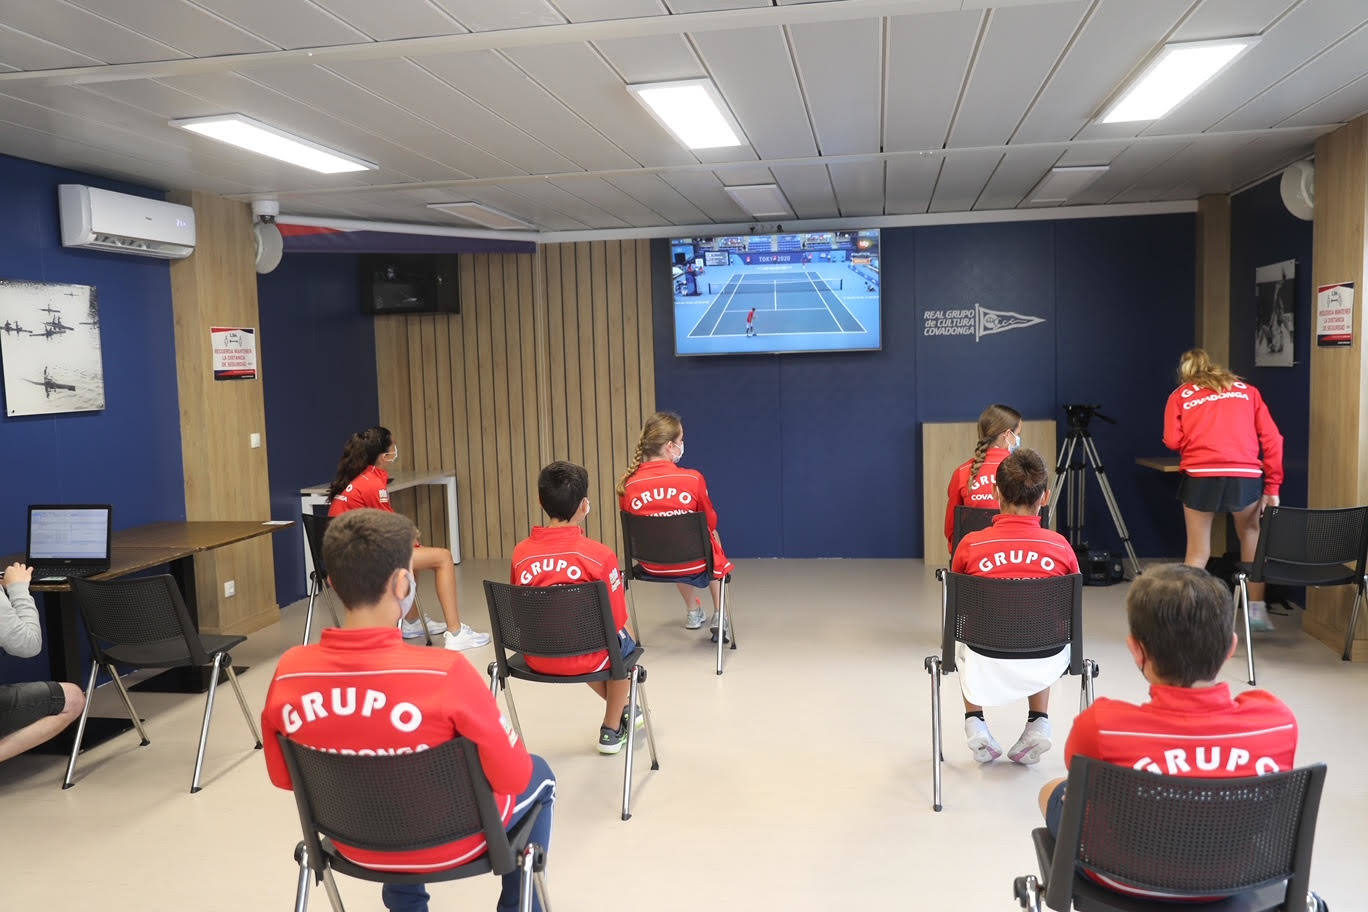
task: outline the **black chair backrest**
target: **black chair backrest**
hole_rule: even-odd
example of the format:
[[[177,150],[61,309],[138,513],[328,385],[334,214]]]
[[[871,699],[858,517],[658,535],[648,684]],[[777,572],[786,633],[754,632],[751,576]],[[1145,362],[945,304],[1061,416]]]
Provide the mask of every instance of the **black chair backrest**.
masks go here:
[[[1071,646],[1070,674],[1082,673],[1082,578],[1080,574],[1033,579],[1010,579],[968,575],[950,572],[945,574],[947,593],[942,649],[942,666],[947,672],[956,670],[955,641],[997,653],[1034,653]]]
[[[1051,908],[1067,908],[1076,864],[1144,890],[1191,896],[1227,896],[1288,880],[1286,909],[1301,909],[1305,905],[1316,819],[1326,770],[1323,764],[1250,778],[1227,779],[1163,776],[1075,755],[1072,762],[1046,897]]]
[[[175,581],[169,574],[101,581],[73,578],[71,582],[74,596],[97,656],[102,656],[104,646],[130,646],[175,639],[184,639],[191,660],[200,665],[210,664]]]
[[[991,527],[993,520],[1001,511],[994,509],[986,509],[960,505],[955,507],[953,524],[952,555],[964,536],[971,532],[978,531]],[[1039,512],[1042,528],[1049,527],[1049,506],[1042,506]]]
[[[325,513],[307,512],[302,514],[302,522],[314,569],[321,579],[327,579],[327,573],[323,555],[323,539],[331,519]]]
[[[705,513],[693,512],[669,516],[642,516],[620,510],[625,555],[629,578],[635,572],[637,564],[642,561],[659,565],[692,563],[702,560],[706,563],[705,571],[710,577],[714,570],[712,542]]]
[[[621,643],[613,617],[608,589],[603,581],[542,587],[520,586],[485,580],[484,585],[497,661],[502,673],[506,672],[508,651],[543,657],[568,657],[607,649],[614,676],[622,673]]]
[[[1276,575],[1279,564],[1297,567],[1332,567],[1345,564],[1354,564],[1354,579],[1362,578],[1365,571],[1365,559],[1368,555],[1368,507],[1328,509],[1309,509],[1277,506],[1266,508],[1262,517],[1260,535],[1250,579],[1261,582],[1266,571]]]
[[[491,788],[479,762],[477,747],[467,739],[459,737],[416,753],[382,756],[358,756],[327,752],[301,745],[279,733],[278,737],[291,778],[304,839],[315,871],[321,870],[320,834],[350,847],[371,851],[406,852],[447,844],[483,832],[495,873],[507,873],[516,867]]]

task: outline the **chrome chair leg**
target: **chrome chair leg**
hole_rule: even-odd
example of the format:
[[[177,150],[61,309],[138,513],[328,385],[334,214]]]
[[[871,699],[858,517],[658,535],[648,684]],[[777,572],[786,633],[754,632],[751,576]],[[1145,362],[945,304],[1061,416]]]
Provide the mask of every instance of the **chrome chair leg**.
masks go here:
[[[1365,593],[1365,588],[1368,584],[1368,577],[1359,582],[1348,625],[1342,659],[1344,661],[1351,661],[1353,644],[1360,612]]]
[[[1237,577],[1240,590],[1239,600],[1242,612],[1247,657],[1248,683],[1252,686],[1256,684],[1254,653],[1249,612],[1249,599],[1247,577],[1241,572]]]
[[[199,742],[192,781],[191,794],[197,793],[201,788],[200,784],[202,768],[212,714],[219,674],[223,660],[223,653],[214,654],[210,681],[206,696],[206,700]]]
[[[508,711],[510,719],[519,738],[523,740],[523,734],[510,687],[507,681],[504,681],[501,686],[504,698]]]
[[[492,697],[497,701],[499,695],[500,687],[497,674],[497,663],[491,661],[487,668],[487,672],[490,683],[490,692]]]
[[[720,676],[723,672],[723,658],[725,642],[727,640],[726,597],[727,584],[724,578],[720,583],[719,588],[718,611],[718,629],[716,637],[717,643],[716,666],[716,674]]]
[[[228,678],[255,741],[255,749],[262,749],[263,745],[262,740],[255,717],[249,708],[232,665],[231,656],[229,656],[224,666]]]
[[[933,786],[933,810],[939,813],[942,809],[942,787],[941,764],[943,756],[942,749],[942,732],[940,683],[941,679],[941,660],[939,656],[928,656],[923,664],[931,677],[931,707]]]
[[[138,714],[133,705],[126,689],[113,665],[109,664],[106,668],[118,691],[128,711],[130,717],[141,739],[141,746],[147,746],[150,742]]]
[[[77,726],[72,749],[62,787],[65,791],[74,784],[73,779],[77,756],[80,750],[87,721],[90,712],[98,669],[98,662],[92,660],[87,686],[85,690],[85,704]]]
[[[644,718],[644,727],[647,739],[648,747],[651,757],[651,770],[659,770],[659,764],[654,737],[651,712],[648,704],[644,680],[638,687],[638,694]]]
[[[299,867],[299,875],[297,885],[295,904],[295,912],[307,912],[310,888],[311,874],[306,845],[302,841],[296,846],[295,857]]]
[[[626,590],[628,611],[631,622],[632,630],[635,635],[635,639],[638,645],[642,645],[642,630],[635,610],[634,599],[630,587]]]
[[[325,866],[323,870],[323,881],[333,912],[346,912],[330,866]]]
[[[1099,667],[1095,661],[1090,659],[1084,659],[1083,666],[1083,674],[1080,713],[1091,706],[1095,699],[1095,679],[1100,672]]]
[[[519,912],[531,912],[534,883],[534,867],[537,848],[534,843],[528,843],[524,849],[520,861],[521,874],[520,885]]]
[[[306,614],[306,618],[301,645],[308,645],[310,640],[312,620],[314,612],[315,602],[318,596],[320,586],[317,573],[315,572],[311,574],[308,604]]]
[[[536,871],[534,874],[535,886],[541,902],[542,912],[551,912],[551,908],[546,883],[545,871]]]
[[[626,821],[631,818],[630,808],[635,739],[635,716],[638,700],[638,693],[640,674],[640,666],[634,666],[630,673],[629,699],[627,721],[627,737],[621,820]]]

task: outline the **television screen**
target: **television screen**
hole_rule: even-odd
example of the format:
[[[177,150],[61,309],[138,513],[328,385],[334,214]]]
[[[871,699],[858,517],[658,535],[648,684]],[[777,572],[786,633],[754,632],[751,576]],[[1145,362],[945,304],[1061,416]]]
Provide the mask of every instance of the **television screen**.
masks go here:
[[[360,257],[360,279],[363,313],[374,314],[439,312],[459,313],[457,257],[453,254],[367,254]]]
[[[877,350],[881,348],[879,230],[839,231],[674,239],[671,243],[676,355],[769,354],[802,352]]]

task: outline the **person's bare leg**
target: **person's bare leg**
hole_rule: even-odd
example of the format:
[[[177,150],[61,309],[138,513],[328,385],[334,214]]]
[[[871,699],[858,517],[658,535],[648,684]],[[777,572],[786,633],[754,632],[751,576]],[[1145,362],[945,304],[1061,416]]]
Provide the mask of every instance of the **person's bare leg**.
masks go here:
[[[709,589],[714,606],[714,612],[720,611],[721,591],[721,582],[715,578],[709,584]]]
[[[64,709],[58,714],[45,717],[20,730],[11,733],[0,739],[0,763],[47,741],[66,728],[78,718],[83,710],[85,703],[84,694],[76,684],[61,682],[65,700]]]
[[[690,610],[694,607],[695,588],[685,583],[677,583],[677,589],[686,606],[686,611]]]
[[[1211,533],[1214,514],[1197,510],[1184,506],[1184,515],[1186,530],[1186,555],[1183,563],[1198,568],[1205,568],[1210,558],[1211,546]]]
[[[966,699],[962,698],[964,703],[966,713],[982,713],[984,707],[973,704]]]
[[[1260,502],[1257,501],[1244,509],[1232,515],[1240,545],[1241,562],[1252,563],[1256,554],[1260,528]],[[1264,583],[1247,582],[1250,601],[1264,601],[1266,588]]]
[[[453,635],[460,632],[462,624],[458,608],[457,583],[452,554],[448,549],[425,546],[414,550],[414,570],[435,570],[437,596],[441,606],[443,615],[449,629]],[[416,607],[407,620],[417,619],[418,615]]]
[[[1049,687],[1032,695],[1028,698],[1028,706],[1030,711],[1034,712],[1047,713],[1049,700],[1051,691]]]
[[[593,682],[587,682],[588,686],[601,698],[606,699],[606,683],[601,681],[595,681]]]
[[[604,718],[601,726],[615,730],[620,726],[623,713],[629,702],[630,684],[630,679],[604,681],[606,687]]]
[[[1039,794],[1039,806],[1042,814],[1042,818],[1046,817],[1050,797],[1056,788],[1067,780],[1063,778],[1057,778],[1046,783],[1042,788]]]

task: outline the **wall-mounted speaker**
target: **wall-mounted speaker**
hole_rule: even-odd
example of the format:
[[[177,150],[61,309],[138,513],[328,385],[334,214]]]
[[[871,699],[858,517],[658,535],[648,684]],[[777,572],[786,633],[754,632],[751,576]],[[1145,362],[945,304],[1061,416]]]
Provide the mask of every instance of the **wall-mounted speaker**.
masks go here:
[[[1313,219],[1315,195],[1314,188],[1314,164],[1310,161],[1300,161],[1289,166],[1281,173],[1280,190],[1282,201],[1290,213],[1300,219],[1309,221]]]

